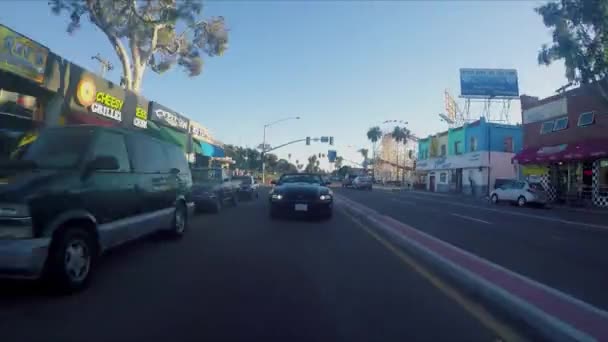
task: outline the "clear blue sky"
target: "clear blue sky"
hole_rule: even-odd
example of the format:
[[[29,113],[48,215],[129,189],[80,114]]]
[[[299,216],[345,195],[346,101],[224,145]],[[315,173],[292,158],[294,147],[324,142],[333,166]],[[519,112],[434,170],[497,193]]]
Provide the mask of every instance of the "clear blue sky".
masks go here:
[[[421,2],[399,1],[313,1],[215,1],[206,3],[205,15],[224,15],[230,27],[230,48],[224,57],[207,59],[203,75],[191,79],[177,69],[161,76],[148,72],[144,78],[143,94],[204,124],[220,139],[227,143],[254,146],[262,142],[262,124],[287,116],[301,115],[302,120],[283,123],[268,130],[268,142],[273,145],[304,136],[334,135],[339,153],[349,159],[360,161],[360,157],[351,146],[370,147],[365,136],[367,128],[387,119],[408,120],[410,129],[420,137],[446,129],[436,114],[444,111],[443,92],[446,88],[455,96],[459,94],[459,67],[516,68],[519,74],[520,93],[547,97],[565,83],[562,63],[547,68],[536,65],[536,54],[541,44],[550,42],[550,35],[533,9],[541,3],[537,1],[470,2],[452,1]],[[117,69],[107,76],[114,81],[119,80],[119,63],[105,37],[86,20],[79,32],[72,37],[64,33],[68,18],[52,16],[45,0],[18,1],[4,0],[0,22],[43,43],[55,52],[93,71],[99,70],[91,56],[99,52],[113,61]],[[328,145],[319,143],[312,146],[297,145],[277,152],[281,158],[290,153],[302,162],[312,153],[327,152]],[[512,122],[520,122],[519,104],[512,109]]]

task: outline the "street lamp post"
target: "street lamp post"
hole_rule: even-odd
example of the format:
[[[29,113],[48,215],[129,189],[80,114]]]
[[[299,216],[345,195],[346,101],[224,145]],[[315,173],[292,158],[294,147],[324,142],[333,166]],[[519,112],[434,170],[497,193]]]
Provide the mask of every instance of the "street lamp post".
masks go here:
[[[265,153],[267,149],[266,146],[266,128],[278,123],[290,120],[298,120],[301,118],[298,116],[294,117],[289,117],[281,119],[278,120],[264,125],[263,134],[262,153],[261,151],[262,163],[262,183],[265,184]]]

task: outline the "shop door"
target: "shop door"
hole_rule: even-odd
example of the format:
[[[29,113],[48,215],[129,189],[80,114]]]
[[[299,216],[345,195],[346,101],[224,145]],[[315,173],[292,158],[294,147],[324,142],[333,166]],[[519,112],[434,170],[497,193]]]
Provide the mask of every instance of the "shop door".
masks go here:
[[[463,185],[462,183],[463,177],[463,169],[457,169],[456,172],[456,192],[458,193],[462,193],[462,189]]]
[[[429,191],[434,192],[435,190],[435,176],[433,175],[432,174],[429,178]]]

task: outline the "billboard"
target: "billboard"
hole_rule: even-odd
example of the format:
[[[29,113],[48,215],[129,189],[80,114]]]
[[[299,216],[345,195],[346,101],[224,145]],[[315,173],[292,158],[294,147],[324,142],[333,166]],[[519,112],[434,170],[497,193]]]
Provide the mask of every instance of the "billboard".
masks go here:
[[[43,83],[44,76],[49,50],[45,47],[11,30],[4,26],[0,25],[0,70],[6,71],[39,83]]]
[[[464,68],[460,70],[461,96],[466,97],[518,97],[519,95],[517,71],[514,69],[478,69]]]

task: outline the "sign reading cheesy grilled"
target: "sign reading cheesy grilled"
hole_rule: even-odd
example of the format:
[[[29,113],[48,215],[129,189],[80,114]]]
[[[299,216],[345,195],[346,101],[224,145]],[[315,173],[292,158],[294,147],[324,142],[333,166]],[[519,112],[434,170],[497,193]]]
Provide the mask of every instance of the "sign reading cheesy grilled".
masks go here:
[[[11,30],[4,26],[0,25],[0,69],[29,79],[41,84],[44,79],[44,74],[47,62],[49,51],[48,49],[21,35]]]
[[[87,108],[94,113],[119,122],[122,122],[122,110],[124,105],[124,101],[108,93],[97,90],[94,80],[88,77],[83,77],[78,84],[76,94],[76,98],[80,105]]]

